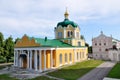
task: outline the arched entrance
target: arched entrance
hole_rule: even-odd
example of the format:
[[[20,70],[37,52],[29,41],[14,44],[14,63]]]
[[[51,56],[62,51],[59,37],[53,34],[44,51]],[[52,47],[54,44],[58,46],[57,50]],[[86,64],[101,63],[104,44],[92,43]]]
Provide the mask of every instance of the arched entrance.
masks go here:
[[[24,68],[27,68],[27,58],[26,54],[20,54],[21,62],[22,66],[20,67]]]

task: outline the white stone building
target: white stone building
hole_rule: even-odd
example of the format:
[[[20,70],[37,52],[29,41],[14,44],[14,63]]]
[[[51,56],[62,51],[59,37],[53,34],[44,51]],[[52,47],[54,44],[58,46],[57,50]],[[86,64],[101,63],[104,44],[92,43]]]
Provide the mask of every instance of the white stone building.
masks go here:
[[[108,60],[110,60],[109,54],[109,50],[113,48],[114,47],[118,49],[120,48],[120,41],[116,39],[112,38],[112,37],[113,36],[109,37],[103,34],[102,30],[101,33],[99,36],[92,39],[92,43],[93,57],[95,59]]]
[[[112,61],[120,61],[120,50],[109,50],[109,54],[108,52],[109,56],[109,59]]]

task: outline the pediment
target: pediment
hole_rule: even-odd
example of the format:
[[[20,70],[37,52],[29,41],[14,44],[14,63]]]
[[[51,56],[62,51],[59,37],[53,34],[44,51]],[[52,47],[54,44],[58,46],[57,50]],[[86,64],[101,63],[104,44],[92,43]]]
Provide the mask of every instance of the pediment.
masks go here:
[[[36,43],[34,38],[28,39],[30,38],[26,35],[25,35],[21,38],[23,39],[21,39],[16,42],[15,47],[37,47],[41,45],[37,43]]]

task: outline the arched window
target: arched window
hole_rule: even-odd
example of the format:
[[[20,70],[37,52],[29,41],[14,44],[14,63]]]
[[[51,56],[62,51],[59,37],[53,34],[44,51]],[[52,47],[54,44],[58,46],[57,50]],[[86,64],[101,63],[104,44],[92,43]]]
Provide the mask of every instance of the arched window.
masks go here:
[[[78,42],[78,46],[81,46],[81,42]]]
[[[71,35],[72,37],[73,33],[71,30]]]
[[[65,52],[65,63],[67,63],[67,54]]]
[[[70,52],[69,56],[69,60],[71,63],[72,59],[72,54]]]
[[[59,57],[60,64],[62,64],[62,54],[60,54]]]
[[[62,38],[62,32],[58,32],[58,38]]]
[[[71,34],[69,30],[68,32],[68,37],[70,37],[70,33]]]

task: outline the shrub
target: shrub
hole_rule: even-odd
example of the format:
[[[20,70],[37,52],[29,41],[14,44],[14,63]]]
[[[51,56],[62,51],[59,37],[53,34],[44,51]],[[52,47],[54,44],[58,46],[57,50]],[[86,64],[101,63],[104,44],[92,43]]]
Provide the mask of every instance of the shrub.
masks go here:
[[[2,56],[0,56],[0,63],[5,63],[6,61],[6,59]]]
[[[9,62],[14,62],[14,57],[11,57],[11,59],[9,59]]]

